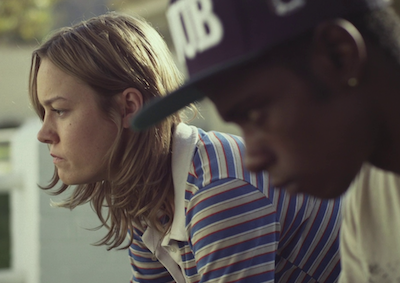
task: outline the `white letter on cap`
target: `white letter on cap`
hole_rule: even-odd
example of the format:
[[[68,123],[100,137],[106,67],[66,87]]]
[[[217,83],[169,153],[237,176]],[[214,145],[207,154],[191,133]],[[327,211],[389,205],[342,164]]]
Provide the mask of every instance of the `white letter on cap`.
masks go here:
[[[198,38],[198,51],[201,52],[208,49],[213,46],[217,45],[221,41],[223,34],[223,30],[222,25],[219,19],[213,12],[212,8],[213,8],[211,0],[196,0],[198,1],[193,1],[191,6],[192,8],[193,18]]]
[[[167,12],[167,16],[171,33],[179,60],[184,63],[185,57],[191,59],[195,57],[197,53],[202,52],[216,45],[222,40],[223,34],[223,26],[217,15],[213,13],[212,7],[212,0],[179,0],[170,6]]]
[[[190,11],[186,5],[184,1],[177,1],[171,5],[167,12],[167,16],[173,41],[175,46],[178,58],[180,62],[184,63],[185,56],[191,58],[195,56],[196,50],[196,37],[195,30],[190,19]]]
[[[282,16],[284,16],[289,14],[299,9],[305,5],[305,0],[293,0],[284,2],[281,0],[271,0],[274,8],[275,6],[275,11],[277,15]]]

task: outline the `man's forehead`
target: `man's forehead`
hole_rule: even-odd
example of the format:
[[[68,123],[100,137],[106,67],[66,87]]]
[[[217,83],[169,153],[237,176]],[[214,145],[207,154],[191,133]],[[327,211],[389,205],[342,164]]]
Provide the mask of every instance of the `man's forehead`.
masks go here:
[[[241,68],[241,69],[236,68],[220,74],[216,76],[211,78],[205,82],[203,82],[199,88],[203,92],[213,101],[219,101],[226,98],[227,94],[238,88],[241,85],[246,85],[245,79],[252,71],[248,69]]]
[[[224,116],[229,112],[231,112],[239,108],[242,102],[247,99],[249,91],[248,90],[255,87],[252,83],[252,79],[256,73],[262,71],[256,68],[244,68],[228,72],[211,81],[204,90],[207,92],[207,96],[215,105],[222,116]]]

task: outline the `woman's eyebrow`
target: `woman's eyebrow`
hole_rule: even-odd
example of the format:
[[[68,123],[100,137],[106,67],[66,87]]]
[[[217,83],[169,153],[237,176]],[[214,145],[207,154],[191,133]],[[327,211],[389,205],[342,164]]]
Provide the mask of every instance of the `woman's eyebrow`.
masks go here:
[[[62,100],[66,101],[67,99],[63,97],[59,96],[57,96],[52,98],[51,98],[44,101],[42,105],[45,106],[51,105],[53,103],[58,100]]]

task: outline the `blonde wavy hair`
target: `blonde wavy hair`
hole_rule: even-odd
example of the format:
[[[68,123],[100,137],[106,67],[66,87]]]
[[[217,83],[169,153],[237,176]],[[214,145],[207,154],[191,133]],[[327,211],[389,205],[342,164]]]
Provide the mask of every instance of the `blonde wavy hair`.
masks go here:
[[[32,105],[40,118],[44,120],[44,109],[38,100],[37,89],[37,75],[43,58],[48,59],[64,72],[79,79],[94,89],[98,95],[98,103],[105,116],[118,126],[118,134],[106,157],[109,172],[117,171],[117,175],[112,181],[105,181],[87,184],[81,184],[74,187],[70,196],[56,205],[72,209],[79,205],[89,202],[101,221],[101,226],[108,227],[108,232],[96,245],[107,245],[109,249],[120,247],[126,238],[128,231],[133,231],[133,225],[142,229],[149,225],[166,234],[173,220],[174,204],[174,193],[171,168],[171,151],[172,135],[176,125],[181,121],[179,114],[174,114],[149,130],[138,132],[123,128],[115,97],[129,87],[134,87],[142,93],[144,102],[165,95],[180,86],[183,80],[182,74],[178,70],[164,41],[154,28],[140,18],[114,13],[108,13],[57,31],[32,53],[32,58],[29,81],[29,94]],[[57,186],[60,180],[56,168],[48,186],[40,186],[45,190],[50,190]],[[62,183],[52,194],[58,195],[67,190],[69,186]],[[117,152],[123,152],[122,159]],[[118,170],[114,170],[114,166],[119,166]],[[161,223],[160,215],[164,216]],[[129,244],[121,248],[128,248]]]

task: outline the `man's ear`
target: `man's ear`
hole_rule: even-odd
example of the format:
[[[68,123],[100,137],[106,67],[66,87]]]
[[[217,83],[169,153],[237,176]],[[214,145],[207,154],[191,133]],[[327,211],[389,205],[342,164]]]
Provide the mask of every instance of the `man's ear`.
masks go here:
[[[358,82],[362,76],[367,57],[366,45],[362,36],[353,24],[346,20],[342,19],[337,19],[319,24],[314,31],[312,65],[316,75],[324,82],[328,85],[334,88],[339,86],[350,85]]]
[[[142,108],[143,104],[143,96],[141,92],[137,89],[135,88],[127,88],[121,93],[120,100],[122,115],[122,124],[124,128],[129,128],[130,126],[130,121],[133,116]]]

